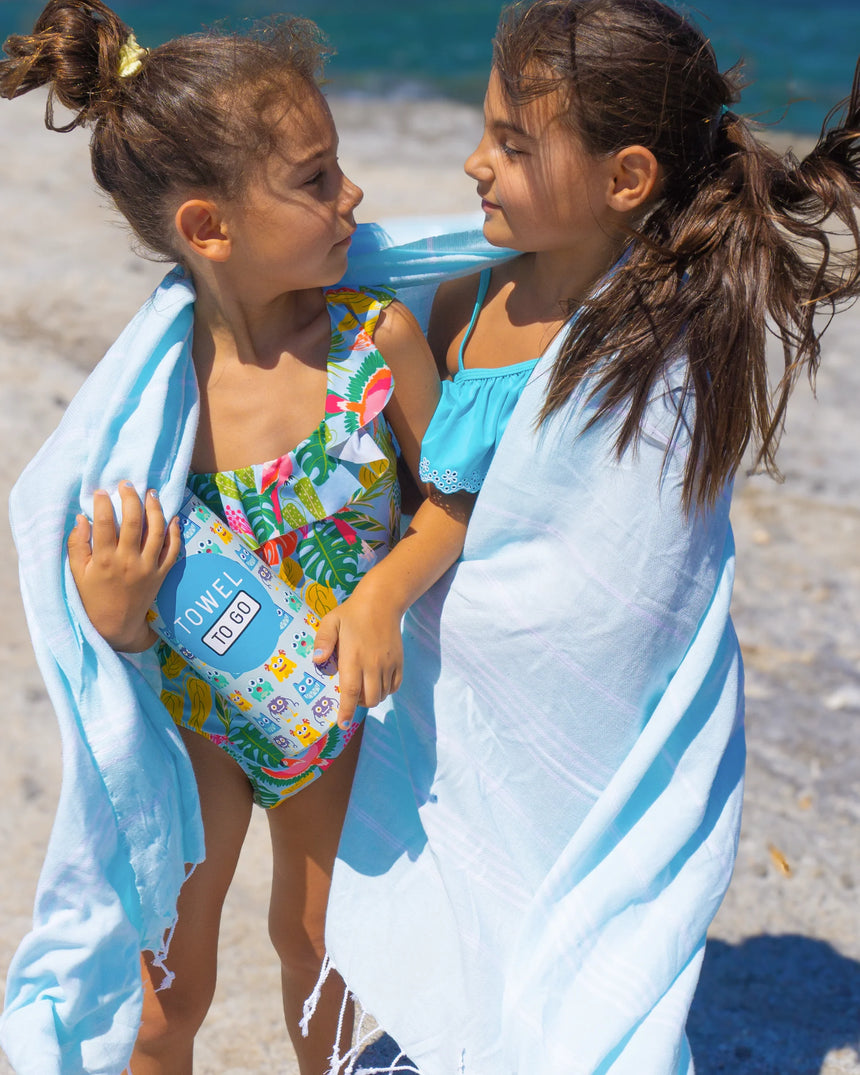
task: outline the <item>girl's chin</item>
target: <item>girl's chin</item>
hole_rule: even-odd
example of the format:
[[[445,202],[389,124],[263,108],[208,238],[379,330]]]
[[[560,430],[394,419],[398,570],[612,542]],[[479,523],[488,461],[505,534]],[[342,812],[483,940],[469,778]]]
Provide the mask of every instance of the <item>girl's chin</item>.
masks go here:
[[[494,246],[505,249],[518,249],[513,236],[506,229],[500,228],[492,218],[492,216],[485,219],[483,226],[483,234],[488,243]]]

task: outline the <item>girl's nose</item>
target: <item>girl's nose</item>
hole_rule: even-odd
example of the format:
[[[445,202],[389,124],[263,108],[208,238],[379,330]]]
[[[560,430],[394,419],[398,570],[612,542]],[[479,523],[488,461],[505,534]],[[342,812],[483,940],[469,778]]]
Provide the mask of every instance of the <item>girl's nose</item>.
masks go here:
[[[341,200],[346,203],[349,212],[352,212],[360,203],[363,199],[364,195],[364,191],[344,174],[341,196]]]
[[[492,179],[492,173],[487,161],[486,140],[485,134],[475,149],[466,160],[464,164],[464,170],[469,176],[477,181]]]

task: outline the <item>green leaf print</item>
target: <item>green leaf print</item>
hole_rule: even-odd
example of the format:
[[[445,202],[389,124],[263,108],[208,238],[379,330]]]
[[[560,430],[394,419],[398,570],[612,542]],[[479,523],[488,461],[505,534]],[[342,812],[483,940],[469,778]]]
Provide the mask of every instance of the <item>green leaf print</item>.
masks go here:
[[[358,581],[358,558],[361,548],[360,541],[348,542],[331,521],[322,526],[313,527],[305,540],[300,543],[298,551],[298,558],[306,577],[334,589],[338,587],[350,593]]]
[[[307,525],[309,520],[302,512],[298,506],[289,502],[282,505],[282,516],[286,524],[293,530],[297,530]]]
[[[311,480],[318,483],[324,481],[337,466],[337,461],[328,456],[326,452],[326,445],[328,438],[327,426],[322,424],[296,452],[296,460],[301,468]]]
[[[297,497],[313,518],[320,520],[326,518],[326,511],[319,498],[313,484],[308,477],[304,476],[295,482],[294,487]]]
[[[363,537],[373,533],[386,534],[387,530],[385,525],[367,513],[351,510],[346,510],[338,513],[338,517],[354,529]]]
[[[279,534],[280,530],[271,499],[268,495],[260,495],[252,497],[246,497],[245,508],[247,519],[258,540],[267,540]]]
[[[214,480],[217,487],[222,496],[235,499],[237,501],[241,499],[239,487],[229,474],[219,472],[214,475]]]
[[[241,482],[242,490],[245,493],[252,491],[256,492],[257,487],[256,483],[256,479],[253,467],[248,466],[234,471],[237,481]]]
[[[251,758],[256,764],[271,767],[276,767],[282,762],[283,752],[267,739],[256,727],[249,723],[242,725],[235,721],[231,731],[231,741],[245,756]]]
[[[338,354],[342,354],[346,349],[343,333],[338,330],[333,329],[331,333],[331,339],[329,352],[330,356],[334,356]]]

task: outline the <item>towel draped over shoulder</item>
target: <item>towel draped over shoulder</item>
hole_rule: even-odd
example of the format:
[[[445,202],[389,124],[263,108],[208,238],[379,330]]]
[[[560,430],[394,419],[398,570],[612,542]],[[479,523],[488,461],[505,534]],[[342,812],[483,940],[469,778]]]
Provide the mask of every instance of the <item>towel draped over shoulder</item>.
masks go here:
[[[689,1075],[693,1068],[684,1028],[704,949],[706,931],[729,882],[737,848],[744,764],[742,666],[729,612],[734,566],[727,488],[713,508],[685,514],[681,493],[689,440],[682,404],[683,359],[670,369],[651,394],[638,444],[616,457],[612,416],[586,429],[597,404],[585,382],[546,424],[536,425],[554,352],[538,364],[511,417],[475,505],[461,561],[406,614],[404,685],[369,716],[329,903],[327,942],[332,962],[363,1004],[425,1075]]]

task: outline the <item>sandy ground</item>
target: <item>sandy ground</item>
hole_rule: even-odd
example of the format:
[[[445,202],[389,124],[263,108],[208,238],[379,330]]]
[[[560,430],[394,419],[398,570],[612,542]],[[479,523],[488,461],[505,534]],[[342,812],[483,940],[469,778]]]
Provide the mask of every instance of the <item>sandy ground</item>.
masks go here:
[[[733,514],[739,556],[734,611],[747,666],[749,764],[745,818],[735,880],[715,923],[689,1030],[700,1075],[860,1075],[860,867],[856,853],[860,802],[860,760],[855,746],[860,719],[860,487],[857,477],[860,310],[839,317],[826,338],[816,401],[802,384],[793,403],[782,455],[784,484],[758,478],[739,481]],[[0,497],[5,504],[11,482],[57,422],[82,379],[164,271],[130,254],[126,237],[91,188],[84,134],[55,135],[40,126],[40,101],[26,98],[0,107],[0,199],[4,221],[0,267],[0,442],[3,462]],[[61,775],[55,720],[34,661],[18,597],[15,557],[4,511],[0,523],[0,669],[6,701],[0,768],[0,879],[0,975],[29,923],[35,883],[52,819]],[[215,1002],[198,1041],[199,1075],[292,1074],[297,1070],[281,1024],[277,968],[265,935],[269,862],[265,821],[257,815],[229,898],[221,949],[221,978]],[[480,118],[475,110],[430,102],[390,107],[376,113],[372,140],[365,135],[367,103],[336,102],[344,167],[367,191],[360,218],[475,209],[473,186],[459,166],[478,135]],[[12,1070],[0,1055],[0,1075]]]

